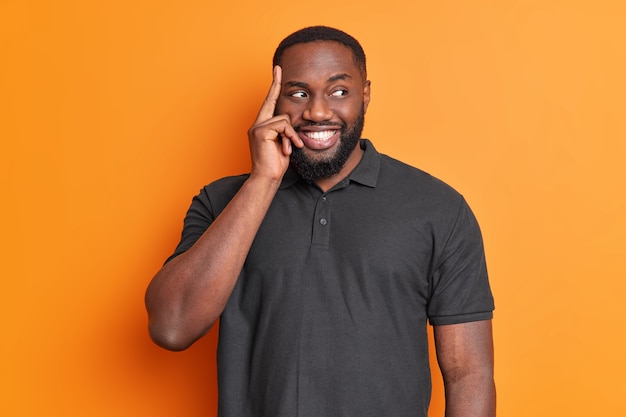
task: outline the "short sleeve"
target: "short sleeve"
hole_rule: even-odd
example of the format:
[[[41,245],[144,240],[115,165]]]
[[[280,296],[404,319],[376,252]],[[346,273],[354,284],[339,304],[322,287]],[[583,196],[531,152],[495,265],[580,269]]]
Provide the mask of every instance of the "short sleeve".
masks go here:
[[[199,194],[194,197],[185,217],[181,239],[172,255],[166,261],[166,263],[190,249],[209,227],[234,196],[249,175],[242,175],[223,178],[212,183],[202,188]]]
[[[431,280],[431,288],[428,309],[429,322],[433,325],[444,325],[491,319],[493,315],[494,302],[488,278],[482,236],[476,218],[463,198],[461,204],[448,236],[444,240],[445,244],[436,257],[434,270]]]

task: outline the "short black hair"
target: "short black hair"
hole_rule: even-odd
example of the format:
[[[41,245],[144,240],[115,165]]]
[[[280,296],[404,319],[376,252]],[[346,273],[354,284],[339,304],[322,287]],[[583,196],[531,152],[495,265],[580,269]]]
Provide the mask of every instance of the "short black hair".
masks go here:
[[[366,59],[364,51],[359,42],[352,36],[340,30],[325,26],[314,26],[301,29],[291,34],[281,41],[276,50],[273,57],[273,66],[280,65],[283,54],[285,50],[292,46],[303,43],[307,43],[321,41],[333,41],[344,45],[351,49],[354,61],[364,80],[367,78],[366,63]]]

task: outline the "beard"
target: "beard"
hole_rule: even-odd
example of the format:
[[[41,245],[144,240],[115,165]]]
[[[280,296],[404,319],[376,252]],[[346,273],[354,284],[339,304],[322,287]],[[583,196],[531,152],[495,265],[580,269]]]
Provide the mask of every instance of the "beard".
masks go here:
[[[360,139],[364,124],[364,108],[362,108],[357,118],[351,126],[343,125],[341,129],[339,145],[333,155],[323,159],[316,159],[307,154],[303,148],[293,147],[291,157],[291,163],[302,178],[308,181],[314,181],[327,178],[339,173],[356,147]],[[307,126],[322,126],[326,123],[318,124],[307,124]]]

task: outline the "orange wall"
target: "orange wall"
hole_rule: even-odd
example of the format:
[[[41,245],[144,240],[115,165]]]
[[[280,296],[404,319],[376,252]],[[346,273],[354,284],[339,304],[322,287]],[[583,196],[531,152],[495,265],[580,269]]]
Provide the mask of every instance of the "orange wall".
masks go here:
[[[192,196],[211,179],[248,170],[246,132],[271,81],[270,55],[281,38],[301,26],[321,23],[343,28],[361,40],[368,54],[372,94],[365,132],[382,151],[418,166],[451,183],[466,196],[482,224],[497,307],[494,324],[497,355],[498,410],[500,416],[615,416],[626,411],[625,381],[626,275],[626,53],[626,3],[620,0],[349,1],[287,2],[136,1],[0,0],[0,159],[2,248],[0,416],[215,416],[214,332],[185,353],[169,353],[154,346],[148,339],[142,296],[147,283],[177,243],[184,214]],[[442,416],[441,387],[437,382],[431,416]]]

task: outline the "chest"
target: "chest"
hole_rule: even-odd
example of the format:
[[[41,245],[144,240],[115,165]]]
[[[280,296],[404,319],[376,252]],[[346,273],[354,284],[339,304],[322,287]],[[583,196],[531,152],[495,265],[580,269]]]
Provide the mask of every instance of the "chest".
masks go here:
[[[278,287],[272,291],[283,291],[290,286],[303,286],[312,281],[314,286],[355,286],[378,294],[391,293],[407,294],[426,299],[433,260],[437,231],[429,220],[431,216],[420,206],[418,197],[415,203],[407,203],[405,199],[396,199],[393,194],[367,187],[353,187],[353,189],[327,193],[293,190],[289,193],[279,194],[273,203],[257,235],[248,257],[246,273],[259,277],[265,288]]]

